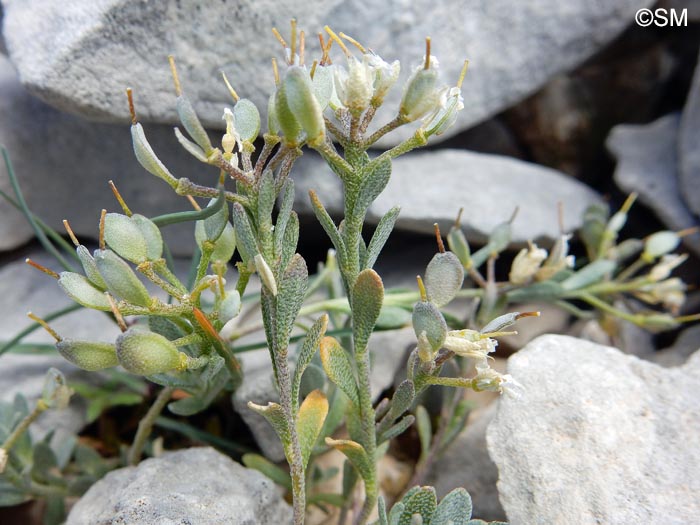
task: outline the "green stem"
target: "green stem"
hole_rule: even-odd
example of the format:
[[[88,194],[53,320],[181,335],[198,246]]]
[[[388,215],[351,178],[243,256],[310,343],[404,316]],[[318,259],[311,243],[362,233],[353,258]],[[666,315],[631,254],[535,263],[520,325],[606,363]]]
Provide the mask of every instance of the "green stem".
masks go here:
[[[138,465],[147,439],[151,433],[156,420],[163,410],[170,399],[174,390],[174,387],[164,387],[158,395],[153,403],[143,418],[139,422],[136,434],[127,456],[128,465],[133,466]]]
[[[406,120],[400,116],[398,114],[394,119],[389,122],[376,131],[369,137],[363,142],[363,148],[366,149],[370,147],[385,135],[390,132],[405,124]]]
[[[48,405],[40,398],[37,402],[35,407],[31,413],[27,415],[6,439],[0,448],[4,449],[5,451],[9,451],[29,427],[44,411],[48,409]]]
[[[364,478],[365,490],[365,500],[361,511],[356,521],[356,525],[365,525],[369,519],[378,499],[379,493],[378,489],[376,465],[376,454],[377,450],[375,424],[375,412],[372,404],[370,378],[370,358],[368,350],[364,350],[355,355],[358,367],[359,395],[361,422],[364,438],[363,446],[369,458],[369,464],[371,468],[368,478]]]

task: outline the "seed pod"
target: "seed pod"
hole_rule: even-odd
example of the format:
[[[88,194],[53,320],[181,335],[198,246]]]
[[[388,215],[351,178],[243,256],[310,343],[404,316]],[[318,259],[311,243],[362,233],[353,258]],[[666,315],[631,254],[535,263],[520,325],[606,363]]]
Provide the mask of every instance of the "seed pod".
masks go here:
[[[283,82],[284,90],[289,108],[306,134],[308,142],[312,145],[325,139],[325,124],[321,107],[314,93],[314,89],[307,72],[298,66],[292,66],[288,68]]]
[[[115,296],[125,300],[130,303],[141,306],[149,306],[151,302],[150,296],[146,288],[126,262],[111,250],[96,250],[94,254],[96,265],[106,284],[109,291]]]
[[[174,187],[177,185],[177,179],[172,175],[155,154],[150,145],[146,139],[143,129],[140,123],[135,123],[131,128],[132,141],[135,155],[139,163],[149,172],[167,182]]]
[[[177,350],[176,346],[162,335],[136,328],[131,328],[118,336],[116,343],[116,352],[119,363],[123,368],[132,373],[145,376],[168,372],[174,370],[181,370],[185,368],[188,359],[187,355]]]
[[[196,113],[189,99],[184,95],[180,95],[177,99],[177,111],[180,119],[183,125],[189,134],[200,147],[208,157],[214,149],[213,148],[209,138]]]
[[[65,359],[83,370],[92,371],[100,370],[116,366],[119,364],[117,357],[115,345],[110,343],[64,339],[56,343],[56,347],[58,351]]]
[[[87,248],[82,245],[78,245],[75,249],[80,260],[86,276],[90,283],[102,291],[106,291],[107,287],[102,277],[97,269],[94,259]]]
[[[234,318],[238,315],[241,309],[241,299],[238,291],[228,292],[225,298],[220,304],[219,309],[219,319],[223,324]]]
[[[261,121],[259,111],[254,103],[247,99],[241,99],[235,104],[233,112],[236,130],[243,141],[252,142],[256,139],[259,133]]]
[[[197,244],[201,247],[202,243],[207,240],[213,242],[217,240],[222,233],[225,227],[228,222],[229,210],[228,204],[224,202],[223,206],[213,215],[202,220],[197,221],[195,227],[195,237]],[[217,199],[211,199],[207,207],[213,206]]]
[[[67,384],[64,374],[59,370],[52,367],[47,372],[44,382],[41,399],[47,407],[61,410],[66,408],[70,402],[70,398],[74,392]]]
[[[436,86],[438,75],[436,69],[418,69],[407,82],[400,105],[399,115],[406,121],[411,122],[421,118],[436,107],[439,101],[438,92]]]
[[[438,351],[442,346],[447,335],[447,325],[444,318],[437,307],[430,302],[422,301],[415,304],[413,312],[412,321],[414,330],[416,337],[420,337],[423,332],[425,332],[425,336],[433,352]]]
[[[286,90],[286,83],[282,81],[275,95],[275,113],[278,124],[283,136],[285,143],[292,145],[297,145],[299,141],[302,130],[301,125],[289,106]]]
[[[147,259],[148,248],[144,237],[136,223],[129,218],[128,216],[116,213],[107,213],[105,219],[104,238],[111,249],[121,257],[138,265]]]
[[[660,231],[649,236],[645,241],[644,250],[642,255],[643,261],[650,262],[657,258],[667,254],[676,249],[680,243],[680,239],[679,235],[671,231]]]
[[[268,133],[275,135],[279,135],[281,130],[280,129],[279,121],[277,117],[276,108],[276,93],[272,93],[268,100],[268,105],[267,109],[268,117]]]
[[[431,260],[427,267],[425,277],[425,286],[428,300],[437,306],[441,307],[449,303],[455,296],[462,286],[464,278],[464,272],[463,267],[460,261],[454,253],[448,251],[443,253],[437,253]]]
[[[58,283],[67,295],[77,303],[88,308],[105,311],[109,311],[111,307],[109,302],[102,291],[98,289],[83,275],[71,272],[62,272],[59,276]]]
[[[160,230],[156,224],[148,218],[139,214],[134,214],[129,218],[134,222],[146,241],[147,253],[147,258],[150,262],[161,258],[163,250],[163,242]]]
[[[457,256],[459,260],[465,268],[471,268],[471,254],[469,245],[463,232],[460,228],[453,226],[450,230],[447,237],[448,245],[451,251]]]

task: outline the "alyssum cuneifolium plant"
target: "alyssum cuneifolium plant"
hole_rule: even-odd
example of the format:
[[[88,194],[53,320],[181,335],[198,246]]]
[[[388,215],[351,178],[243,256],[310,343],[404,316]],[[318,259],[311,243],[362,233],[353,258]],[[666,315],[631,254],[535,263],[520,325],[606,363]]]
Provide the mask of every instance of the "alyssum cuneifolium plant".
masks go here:
[[[651,329],[671,328],[695,316],[675,317],[659,311],[622,311],[613,302],[624,293],[678,312],[686,285],[668,275],[685,258],[673,254],[683,233],[661,232],[643,240],[616,241],[633,198],[609,219],[607,210],[595,206],[587,212],[582,234],[589,260],[578,268],[568,250],[569,235],[563,233],[549,252],[531,243],[515,256],[507,282],[496,282],[495,261],[510,245],[512,219],[497,226],[484,247],[472,253],[458,220],[448,233],[448,252],[436,225],[438,251],[418,281],[418,292],[387,291],[373,267],[399,215],[398,206],[385,213],[368,242],[362,234],[367,210],[389,182],[393,159],[423,145],[450,126],[463,106],[460,89],[467,65],[453,88],[443,85],[427,38],[425,56],[409,75],[395,117],[383,126],[371,126],[376,112],[399,77],[399,62],[389,63],[353,39],[326,27],[327,39],[320,35],[322,57],[308,66],[305,59],[305,38],[293,22],[289,44],[274,30],[285,51],[285,68],[273,61],[276,89],[269,99],[267,129],[255,162],[253,158],[261,124],[258,110],[250,100],[241,99],[224,76],[235,104],[223,112],[226,130],[218,147],[211,142],[181,86],[171,57],[179,117],[188,136],[176,127],[176,139],[196,158],[219,169],[218,185],[207,186],[174,176],[149,145],[128,89],[134,150],[141,165],[191,201],[196,210],[149,218],[133,213],[113,186],[124,213],[101,213],[98,249],[91,255],[66,225],[85,273],[55,272],[31,263],[54,277],[70,297],[85,307],[112,313],[124,332],[112,344],[66,339],[49,329],[62,356],[85,370],[97,370],[118,365],[165,387],[142,422],[130,450],[129,461],[136,464],[153,423],[176,387],[190,396],[168,404],[175,414],[188,415],[206,408],[221,391],[236,389],[242,374],[234,354],[235,340],[248,330],[238,326],[241,302],[251,276],[257,274],[262,284],[258,301],[279,399],[264,406],[249,403],[250,408],[265,417],[279,435],[289,467],[289,475],[253,455],[248,462],[284,483],[293,493],[295,524],[303,524],[307,502],[341,506],[340,524],[354,508],[356,524],[366,524],[379,501],[379,523],[470,523],[471,504],[463,490],[452,492],[438,506],[433,489],[426,487],[409,490],[388,515],[380,498],[377,464],[392,439],[411,427],[417,416],[424,453],[419,463],[423,466],[456,435],[466,416],[465,404],[456,401],[441,423],[443,431],[431,446],[426,409],[415,407],[419,395],[432,384],[518,394],[516,381],[489,368],[489,355],[514,322],[538,312],[503,312],[511,304],[535,300],[552,302],[583,318],[591,315],[580,303]],[[304,145],[317,151],[343,183],[343,220],[336,225],[314,191],[310,191],[311,206],[334,247],[319,274],[310,281],[305,260],[296,252],[300,222],[292,209],[294,186],[289,174]],[[377,327],[397,327],[412,322],[418,342],[407,365],[408,376],[392,395],[375,406],[370,393],[369,337]],[[167,262],[160,228],[176,222],[196,220],[195,237],[199,250],[190,281],[183,284]],[[332,448],[346,455],[342,495],[318,495],[306,490],[319,476],[312,459]],[[398,145],[373,157],[366,152],[385,134],[414,122],[414,134]],[[474,299],[474,313],[461,320],[445,314],[443,308],[457,297]],[[235,287],[226,286],[227,265],[237,251],[240,259]],[[150,294],[139,274],[170,296],[165,302]],[[296,352],[290,345],[295,325],[306,333]],[[334,43],[343,51],[345,65],[333,63],[329,54]],[[308,296],[325,287],[329,299],[303,304]],[[354,487],[362,480],[365,500],[355,506]],[[307,326],[301,320],[317,312],[326,312]],[[332,437],[344,422],[348,438]],[[192,197],[211,199],[203,210]],[[137,317],[137,324],[127,327],[124,317]],[[625,267],[626,260],[637,255],[639,259]],[[454,378],[440,372],[458,370]],[[234,190],[223,187],[232,178]]]

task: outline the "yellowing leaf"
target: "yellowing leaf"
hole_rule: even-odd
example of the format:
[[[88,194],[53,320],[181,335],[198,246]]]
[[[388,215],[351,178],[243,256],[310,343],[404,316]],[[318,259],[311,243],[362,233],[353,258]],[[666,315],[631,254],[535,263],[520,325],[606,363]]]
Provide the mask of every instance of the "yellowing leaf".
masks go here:
[[[322,428],[329,409],[328,401],[325,395],[319,390],[314,390],[305,398],[299,410],[296,423],[304,467],[305,467]]]

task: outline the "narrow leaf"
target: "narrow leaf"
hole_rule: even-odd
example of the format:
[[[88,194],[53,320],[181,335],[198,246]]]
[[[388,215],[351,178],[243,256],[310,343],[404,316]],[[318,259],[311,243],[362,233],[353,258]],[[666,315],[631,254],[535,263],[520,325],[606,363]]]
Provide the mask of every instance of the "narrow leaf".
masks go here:
[[[299,391],[302,375],[313,358],[319,346],[321,339],[325,334],[328,322],[328,315],[325,314],[318,318],[309,330],[299,352],[293,378],[292,387],[292,401],[295,407],[298,402]]]
[[[302,455],[302,461],[304,466],[306,466],[314,446],[319,436],[329,409],[328,401],[325,395],[319,390],[315,390],[306,397],[301,405],[298,413],[296,426]]]
[[[359,274],[353,287],[352,298],[353,326],[353,333],[356,352],[362,352],[366,350],[367,343],[380,313],[384,296],[384,289],[382,281],[378,274],[373,269],[366,269]]]
[[[258,405],[249,401],[248,403],[248,407],[265,418],[272,426],[282,442],[286,451],[288,449],[291,442],[291,434],[282,407],[278,403],[270,402],[265,406]]]
[[[428,412],[422,405],[419,405],[416,410],[417,429],[421,446],[421,456],[424,457],[429,453],[432,439],[432,426]]]
[[[246,264],[253,259],[256,254],[260,252],[247,214],[243,206],[238,203],[234,203],[232,209],[233,221],[239,248],[243,259]]]
[[[294,200],[294,184],[293,180],[288,178],[285,182],[282,191],[282,195],[280,203],[280,208],[277,217],[274,232],[275,257],[281,256],[284,238],[286,233],[287,225],[290,219],[292,212],[292,208]],[[296,245],[294,249],[296,251]]]
[[[345,257],[345,246],[339,232],[332,219],[314,191],[312,190],[308,192],[311,200],[312,207],[317,218],[323,228],[329,237],[336,250],[340,262],[344,261]]]
[[[384,432],[378,436],[377,440],[378,444],[392,439],[398,436],[407,430],[415,421],[415,417],[412,415],[407,415],[397,423]]]
[[[286,268],[278,285],[277,304],[276,332],[277,342],[281,349],[285,349],[289,343],[290,334],[304,298],[308,280],[308,272],[305,261],[299,254],[295,254]]]
[[[320,354],[323,367],[330,380],[338,386],[350,399],[357,406],[359,406],[359,399],[356,380],[353,372],[353,368],[348,356],[337,340],[332,337],[324,337],[320,343]]]
[[[389,181],[392,169],[391,160],[387,158],[381,161],[372,161],[362,168],[362,181],[359,188],[352,213],[354,218],[363,218],[368,208],[385,188]]]
[[[242,456],[241,461],[247,467],[259,471],[276,483],[292,491],[292,482],[289,473],[279,467],[261,455],[253,453],[247,453]]]
[[[327,445],[339,451],[344,454],[363,479],[367,480],[372,478],[372,466],[369,458],[364,448],[357,442],[350,440],[336,440],[327,437],[325,441]]]
[[[400,206],[395,206],[388,211],[380,220],[367,248],[366,259],[362,264],[362,268],[372,268],[391,233],[400,212]]]

